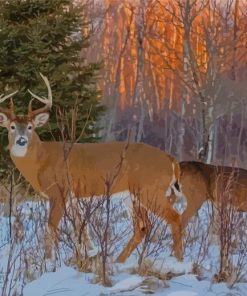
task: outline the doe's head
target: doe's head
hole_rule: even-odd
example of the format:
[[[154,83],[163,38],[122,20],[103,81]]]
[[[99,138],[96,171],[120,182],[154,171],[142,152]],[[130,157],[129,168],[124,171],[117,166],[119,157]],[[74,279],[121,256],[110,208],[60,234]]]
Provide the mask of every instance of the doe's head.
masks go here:
[[[0,98],[0,103],[4,101],[9,98],[11,101],[10,108],[0,108],[0,126],[7,128],[8,132],[9,146],[11,154],[16,157],[24,157],[26,154],[32,142],[34,132],[35,128],[43,126],[47,122],[49,118],[49,111],[52,105],[52,95],[50,85],[48,80],[44,75],[40,74],[46,85],[48,89],[48,98],[43,97],[39,97],[28,90],[33,98],[30,100],[28,108],[28,115],[15,115],[14,108],[12,97],[16,92],[5,96],[1,95]],[[32,102],[34,98],[45,104],[45,106],[36,110],[32,110]]]

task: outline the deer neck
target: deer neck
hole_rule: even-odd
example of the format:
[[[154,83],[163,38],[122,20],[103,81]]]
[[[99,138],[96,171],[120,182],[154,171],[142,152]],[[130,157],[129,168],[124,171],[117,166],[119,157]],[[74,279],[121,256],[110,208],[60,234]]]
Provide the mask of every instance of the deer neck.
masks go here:
[[[204,164],[200,162],[194,161],[185,161],[180,163],[181,177],[182,175],[181,181],[182,179],[182,191],[188,199],[189,198],[194,198],[198,199],[205,200],[211,197],[208,192],[209,180],[207,172],[207,166]],[[196,196],[193,195],[196,194]]]
[[[28,148],[27,151],[26,155],[23,157],[17,157],[11,154],[11,158],[17,168],[24,177],[32,186],[37,192],[41,191],[40,185],[38,181],[38,173],[41,165],[42,151],[43,142],[41,141],[36,133],[34,133],[33,136],[32,142]]]

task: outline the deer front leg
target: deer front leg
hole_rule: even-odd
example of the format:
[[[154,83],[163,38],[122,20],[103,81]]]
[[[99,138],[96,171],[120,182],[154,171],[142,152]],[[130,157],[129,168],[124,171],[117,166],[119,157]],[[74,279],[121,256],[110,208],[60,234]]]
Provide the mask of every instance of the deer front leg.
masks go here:
[[[64,195],[60,192],[58,187],[57,186],[53,186],[47,193],[50,199],[50,208],[48,222],[48,226],[46,238],[46,246],[45,248],[46,258],[51,258],[55,248],[56,247],[58,246],[59,236],[59,230],[58,228],[60,220],[61,220],[64,213],[65,205],[65,201],[66,199]]]
[[[173,248],[174,254],[177,259],[177,260],[182,261],[183,257],[183,232],[181,216],[173,207],[166,197],[165,199],[162,191],[157,191],[156,194],[156,198],[151,199],[147,202],[147,206],[149,203],[150,210],[155,214],[168,223],[171,227],[172,236],[173,240]]]
[[[89,250],[90,251],[94,250],[94,245],[89,236],[88,231],[88,227],[89,217],[85,208],[84,204],[81,204],[79,199],[78,198],[73,196],[69,196],[68,199],[66,206],[65,214],[65,218],[67,218],[67,216],[72,223],[73,232],[72,237],[72,238],[76,243],[77,251],[79,251],[80,249],[81,256],[84,252],[86,256]]]
[[[178,261],[182,261],[183,259],[183,239],[182,241],[183,235],[183,230],[180,221],[173,221],[175,222],[171,222],[171,229],[173,241],[174,254]]]
[[[56,199],[52,199],[51,203],[50,204],[51,207],[50,210],[48,222],[48,227],[50,231],[53,238],[54,244],[56,246],[58,245],[59,237],[59,231],[58,226],[60,221],[62,217],[64,212],[64,208],[61,204],[61,200]]]
[[[173,248],[174,254],[178,261],[182,261],[183,259],[183,228],[181,222],[181,217],[172,207],[168,209],[170,210],[165,211],[163,216],[168,223],[169,225],[170,223],[171,228],[173,243]]]

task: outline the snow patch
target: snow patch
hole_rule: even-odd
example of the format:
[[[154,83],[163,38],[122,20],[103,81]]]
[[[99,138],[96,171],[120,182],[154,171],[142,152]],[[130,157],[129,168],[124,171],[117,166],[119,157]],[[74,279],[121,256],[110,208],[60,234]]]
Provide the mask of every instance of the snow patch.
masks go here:
[[[164,259],[159,259],[155,261],[154,262],[153,266],[154,268],[162,273],[166,273],[171,272],[175,274],[181,274],[188,273],[192,272],[193,264],[192,262],[180,262],[175,259],[177,258],[172,257],[168,257]]]
[[[133,290],[140,286],[143,281],[143,278],[137,275],[134,275],[121,281],[114,285],[113,287],[109,288],[110,291],[115,293],[118,292],[132,291]]]
[[[43,274],[40,278],[32,282],[25,286],[24,291],[24,296],[29,296],[60,295],[72,296],[85,295],[98,295],[102,292],[106,291],[106,288],[95,284],[91,284],[89,280],[93,277],[88,274],[83,274],[78,272],[72,268],[67,267],[63,267],[56,272]]]
[[[195,296],[200,295],[196,292],[193,292],[181,290],[180,291],[172,292],[166,295],[169,296]]]

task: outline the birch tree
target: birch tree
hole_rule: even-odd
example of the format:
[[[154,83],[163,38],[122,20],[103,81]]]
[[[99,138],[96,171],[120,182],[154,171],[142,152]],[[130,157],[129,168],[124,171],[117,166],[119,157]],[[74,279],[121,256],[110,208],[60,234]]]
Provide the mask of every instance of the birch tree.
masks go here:
[[[162,57],[166,68],[171,70],[177,77],[182,85],[180,114],[181,122],[178,131],[177,154],[180,159],[183,159],[182,150],[184,143],[185,127],[182,119],[189,112],[194,116],[198,116],[200,124],[200,136],[198,140],[198,156],[202,161],[211,162],[214,154],[214,141],[216,132],[217,118],[233,109],[228,107],[236,96],[236,90],[234,95],[230,92],[223,97],[220,97],[223,93],[222,89],[227,81],[231,67],[234,63],[234,76],[237,71],[237,62],[239,58],[240,47],[246,52],[244,45],[241,41],[246,33],[237,26],[239,15],[238,2],[228,1],[223,5],[217,1],[176,0],[178,1],[170,1],[169,4],[159,1],[159,5],[169,16],[163,19],[164,23],[169,27],[171,21],[175,27],[182,29],[177,31],[181,38],[182,44],[182,50],[173,47],[168,39],[164,40],[167,53],[164,54],[164,49],[155,48],[156,52]],[[171,59],[173,55],[180,63],[181,67],[175,67]],[[222,102],[223,98],[226,101],[222,109]],[[221,110],[216,106],[221,104]]]
[[[144,53],[144,48],[143,43],[144,45],[145,15],[145,9],[146,5],[145,0],[141,0],[137,8],[137,12],[135,16],[136,41],[136,50],[137,54],[136,69],[136,76],[135,81],[133,98],[133,102],[138,114],[134,114],[136,123],[138,126],[136,132],[136,141],[140,143],[144,129],[144,122],[146,111],[146,98],[143,85],[144,81],[144,64],[145,60]]]

